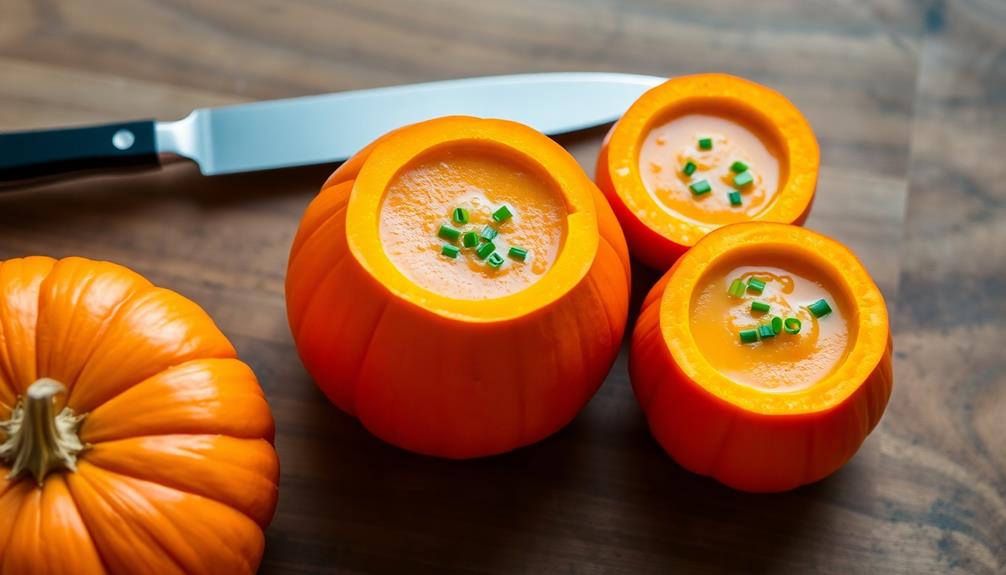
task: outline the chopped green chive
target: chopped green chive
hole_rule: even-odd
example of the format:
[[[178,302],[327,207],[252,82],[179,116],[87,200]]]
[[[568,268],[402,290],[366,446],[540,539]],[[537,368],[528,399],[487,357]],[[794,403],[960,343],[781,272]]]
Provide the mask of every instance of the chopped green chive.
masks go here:
[[[738,206],[742,205],[742,200],[741,195],[739,191],[734,190],[730,192],[729,191],[728,195],[731,206]]]
[[[488,258],[487,262],[489,266],[495,269],[499,269],[504,262],[504,258],[497,253],[492,253]]]
[[[450,258],[454,259],[458,257],[460,250],[456,247],[448,244],[444,244],[441,249],[441,254]]]
[[[478,258],[484,260],[491,254],[495,251],[496,247],[491,241],[487,241],[487,242],[483,244],[476,250],[476,254]]]
[[[832,309],[828,303],[823,299],[821,299],[807,306],[807,309],[817,318],[819,318],[830,313],[831,313]]]
[[[739,279],[732,280],[732,282],[728,290],[729,295],[739,298],[742,297],[745,289],[745,285],[743,281]]]
[[[760,312],[762,313],[770,311],[770,305],[766,303],[758,301],[753,301],[751,305],[751,310],[754,312]]]
[[[739,187],[743,187],[753,182],[753,176],[749,171],[745,171],[734,176],[733,181],[735,186]]]
[[[771,327],[775,335],[777,335],[782,332],[783,326],[783,321],[781,317],[776,316],[772,318],[771,323]]]
[[[447,225],[442,224],[438,231],[438,236],[443,239],[453,241],[458,239],[461,233],[460,231]]]
[[[699,180],[689,186],[694,195],[701,195],[711,191],[711,187],[707,180]]]
[[[713,142],[712,138],[707,137],[705,138],[700,138],[698,141],[699,148],[702,150],[711,150],[713,147]]]
[[[497,210],[492,213],[492,219],[497,222],[503,222],[510,219],[512,217],[512,213],[507,205],[501,205]]]
[[[766,338],[775,336],[775,333],[771,325],[763,325],[758,327],[758,333],[759,337],[763,339]]]
[[[793,335],[799,334],[802,326],[801,322],[798,318],[790,317],[785,320],[784,325],[785,331],[790,334]]]
[[[689,160],[685,164],[682,170],[683,174],[690,176],[696,171],[697,167],[695,163]]]
[[[741,161],[734,161],[731,166],[730,170],[737,174],[743,173],[748,170],[749,166],[745,163]]]
[[[467,209],[460,207],[456,207],[453,211],[452,218],[454,222],[460,224],[466,224],[469,220],[469,213]]]
[[[497,237],[498,233],[496,229],[488,225],[483,228],[480,234],[481,238],[486,241],[490,242]]]
[[[523,262],[525,261],[528,253],[526,249],[514,246],[509,248],[508,255],[513,259]]]
[[[739,335],[741,343],[755,343],[758,339],[758,331],[755,329],[749,329],[747,330],[743,330],[739,332]]]
[[[479,242],[478,234],[469,230],[462,235],[462,243],[464,247],[468,248],[472,248],[477,246]]]
[[[765,281],[755,278],[750,278],[747,283],[747,291],[756,294],[762,294],[764,290],[765,286]]]

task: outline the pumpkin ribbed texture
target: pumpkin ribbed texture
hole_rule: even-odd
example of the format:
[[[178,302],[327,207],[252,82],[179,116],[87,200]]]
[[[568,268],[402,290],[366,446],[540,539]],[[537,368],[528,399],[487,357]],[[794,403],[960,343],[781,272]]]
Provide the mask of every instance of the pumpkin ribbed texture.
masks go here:
[[[679,464],[692,472],[712,477],[729,486],[746,491],[767,492],[786,490],[822,479],[840,468],[852,457],[880,419],[892,391],[892,346],[886,308],[881,294],[855,256],[835,241],[797,226],[763,223],[744,223],[727,226],[709,234],[676,263],[648,293],[633,332],[629,368],[634,392],[656,439]],[[695,283],[686,278],[700,277],[703,269],[732,250],[754,248],[763,242],[806,248],[835,263],[835,269],[855,296],[856,343],[830,378],[804,391],[789,393],[764,393],[729,381],[706,362],[689,332],[688,302]]]
[[[271,520],[277,500],[278,460],[272,444],[274,426],[268,405],[252,371],[236,357],[234,348],[200,307],[176,293],[162,289],[121,266],[78,258],[31,257],[0,262],[0,420],[7,421],[34,381],[48,382],[49,390],[67,388],[56,397],[55,412],[67,407],[83,418],[77,431],[85,448],[76,459],[75,468],[48,472],[39,487],[30,475],[6,480],[10,468],[0,461],[0,575],[133,573],[190,574],[255,573],[264,548],[263,530]]]
[[[609,207],[570,155],[549,139],[519,124],[454,116],[407,127],[382,137],[340,167],[307,209],[291,249],[287,281],[287,308],[290,325],[302,360],[319,386],[338,407],[356,417],[374,434],[391,443],[416,452],[461,459],[502,452],[537,441],[561,428],[582,408],[602,382],[617,355],[626,321],[630,275],[625,240]],[[426,134],[450,134],[461,131],[481,140],[496,140],[505,145],[511,135],[525,141],[540,162],[587,199],[579,217],[590,217],[587,232],[597,237],[584,275],[565,293],[552,302],[530,302],[527,310],[510,318],[448,317],[395,293],[365,265],[347,242],[347,207],[354,194],[380,194],[381,190],[359,189],[357,177],[386,145],[389,150]]]

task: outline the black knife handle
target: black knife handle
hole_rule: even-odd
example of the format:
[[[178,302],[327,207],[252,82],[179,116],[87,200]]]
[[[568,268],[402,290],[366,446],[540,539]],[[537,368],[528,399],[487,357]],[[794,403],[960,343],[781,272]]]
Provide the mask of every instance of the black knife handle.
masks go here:
[[[155,134],[155,122],[151,120],[138,121],[72,128],[10,133],[0,133],[0,183],[6,183],[61,175],[84,170],[103,170],[127,168],[158,167],[159,163]]]

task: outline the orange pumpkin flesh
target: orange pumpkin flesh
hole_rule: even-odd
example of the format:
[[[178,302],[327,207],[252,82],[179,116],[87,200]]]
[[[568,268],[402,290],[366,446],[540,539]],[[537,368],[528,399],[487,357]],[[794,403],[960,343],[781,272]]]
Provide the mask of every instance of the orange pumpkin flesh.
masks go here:
[[[634,330],[630,358],[630,373],[634,390],[656,439],[681,466],[738,489],[763,492],[786,490],[821,479],[837,470],[852,456],[881,417],[892,389],[891,348],[887,312],[882,295],[854,255],[835,241],[797,226],[767,223],[744,223],[727,226],[709,234],[678,260],[647,296]],[[725,308],[700,294],[726,270],[736,270],[737,263],[747,261],[756,269],[765,262],[820,278],[821,286],[831,297],[832,314],[805,322],[800,335],[782,334],[755,344],[725,343],[709,329],[696,331],[693,313]],[[737,356],[758,357],[769,363],[806,360],[808,348],[785,349],[800,337],[809,338],[809,350],[837,354],[838,360],[815,379],[787,386],[785,381],[766,386],[733,379],[720,370]],[[836,349],[824,342],[814,343],[821,325],[830,322],[846,322],[848,343]],[[735,316],[722,319],[716,330],[732,324]],[[725,290],[712,296],[729,298]],[[703,325],[715,319],[706,314]]]
[[[287,314],[301,358],[320,387],[338,407],[358,418],[370,431],[388,442],[416,452],[454,458],[465,458],[499,453],[540,440],[565,425],[592,396],[615,360],[626,321],[629,283],[628,253],[618,224],[603,198],[569,154],[539,132],[512,122],[450,116],[413,125],[383,136],[337,170],[308,208],[292,247],[287,279]],[[449,163],[451,153],[474,154],[490,164],[500,158],[537,178],[563,201],[564,225],[555,259],[538,277],[499,297],[489,297],[444,285],[428,290],[395,266],[380,238],[387,190],[431,155]],[[445,213],[439,204],[415,223],[431,238]],[[446,283],[476,272],[465,259],[442,275]],[[492,190],[502,179],[494,176],[481,183],[489,200],[498,201]],[[501,233],[520,233],[521,222],[501,224]],[[533,208],[517,196],[511,197],[516,213]],[[417,196],[428,199],[430,191],[417,189]],[[423,246],[436,258],[435,244]]]
[[[277,498],[278,462],[272,443],[274,428],[270,411],[253,372],[236,358],[234,349],[201,308],[173,292],[152,286],[146,279],[118,265],[75,258],[61,260],[35,257],[0,262],[0,574],[201,573],[255,573],[264,548],[263,530],[272,518]]]
[[[631,253],[647,265],[664,270],[707,233],[723,225],[745,221],[761,221],[800,224],[806,219],[814,196],[820,154],[814,134],[800,112],[783,95],[757,84],[725,74],[702,74],[671,79],[641,96],[609,131],[597,161],[596,183],[609,201],[626,234]],[[738,173],[730,169],[737,160],[747,165],[754,182],[738,186],[733,179]],[[711,192],[695,195],[689,185],[703,181],[710,184]],[[738,206],[730,204],[728,192],[738,190],[742,203]],[[698,140],[708,137],[713,141],[711,149],[701,149]],[[683,170],[689,160],[696,165],[696,172],[687,175]]]

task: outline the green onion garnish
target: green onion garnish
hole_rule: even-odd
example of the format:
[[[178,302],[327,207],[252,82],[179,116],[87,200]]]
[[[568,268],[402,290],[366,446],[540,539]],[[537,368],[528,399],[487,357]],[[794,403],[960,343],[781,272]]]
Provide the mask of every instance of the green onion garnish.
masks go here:
[[[737,174],[739,174],[748,170],[749,166],[745,163],[741,161],[734,161],[731,166],[730,170]]]
[[[781,333],[783,326],[783,319],[777,316],[772,318],[771,323],[771,327],[775,335]]]
[[[503,257],[498,254],[494,252],[488,258],[487,262],[489,266],[495,269],[499,269],[504,262]]]
[[[759,337],[763,339],[766,338],[775,336],[775,333],[771,325],[763,325],[758,327],[758,333]]]
[[[735,175],[733,179],[734,185],[738,187],[742,187],[747,185],[753,182],[753,177],[749,170],[736,175]]]
[[[508,255],[513,259],[523,262],[525,261],[529,250],[522,248],[513,246],[509,248]]]
[[[741,195],[739,191],[734,190],[730,192],[729,191],[728,195],[731,206],[738,206],[742,205],[742,200]]]
[[[802,326],[801,322],[798,318],[790,317],[785,320],[784,325],[785,331],[790,334],[794,335],[799,334]]]
[[[438,236],[443,239],[453,241],[458,239],[461,233],[460,231],[447,225],[442,224],[438,231]]]
[[[491,241],[487,241],[487,242],[483,244],[476,250],[476,254],[478,258],[484,260],[491,254],[495,251],[496,247]]]
[[[695,163],[689,160],[688,160],[681,171],[686,175],[691,176],[695,172],[697,167]]]
[[[711,191],[711,187],[707,180],[700,180],[693,183],[689,186],[694,195],[698,196],[706,193]]]
[[[747,291],[756,294],[762,294],[764,290],[765,286],[765,281],[755,278],[748,279],[747,287]]]
[[[482,230],[480,234],[481,238],[485,241],[490,242],[497,237],[498,233],[497,229],[490,227],[492,226],[486,225]]]
[[[758,331],[755,329],[749,329],[747,330],[743,330],[739,332],[739,335],[741,343],[755,343],[758,339]]]
[[[441,254],[450,258],[454,259],[458,257],[460,250],[456,247],[448,244],[444,244],[441,249]]]
[[[752,301],[751,308],[752,312],[760,312],[762,313],[770,311],[770,305],[766,303],[758,301]]]
[[[831,313],[832,309],[828,303],[823,299],[821,299],[807,306],[807,309],[817,318],[819,318],[830,313]]]
[[[497,222],[503,222],[511,218],[513,214],[512,213],[507,205],[501,205],[497,210],[492,213],[492,219]]]
[[[745,285],[743,281],[739,279],[732,280],[732,282],[728,290],[729,295],[739,298],[742,297],[745,289]]]
[[[713,142],[712,138],[707,137],[705,138],[701,138],[698,140],[699,148],[702,150],[711,150],[713,147]]]
[[[469,213],[467,209],[460,207],[456,207],[453,211],[452,218],[454,222],[460,224],[466,224],[469,220]]]
[[[469,230],[462,235],[462,243],[464,247],[468,248],[472,248],[477,246],[479,242],[478,234]]]

